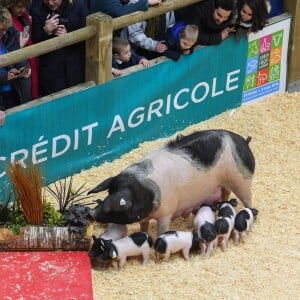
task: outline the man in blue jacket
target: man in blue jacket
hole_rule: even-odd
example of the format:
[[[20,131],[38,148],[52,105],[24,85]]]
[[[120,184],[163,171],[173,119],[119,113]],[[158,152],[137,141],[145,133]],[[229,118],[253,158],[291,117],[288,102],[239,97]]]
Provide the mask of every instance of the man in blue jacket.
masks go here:
[[[160,4],[163,1],[159,0],[140,0],[136,3],[128,4],[129,0],[91,0],[90,3],[90,12],[93,13],[98,12],[102,12],[109,15],[113,17],[119,17],[137,11],[146,11],[148,8],[148,6],[152,6]]]

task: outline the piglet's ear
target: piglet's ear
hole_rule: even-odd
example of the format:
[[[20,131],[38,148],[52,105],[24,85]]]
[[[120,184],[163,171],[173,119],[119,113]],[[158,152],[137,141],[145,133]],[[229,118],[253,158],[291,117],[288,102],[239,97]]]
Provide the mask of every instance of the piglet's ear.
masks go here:
[[[112,259],[116,259],[117,258],[117,254],[116,251],[113,251],[112,253],[112,257],[111,255]]]
[[[107,190],[108,189],[109,189],[111,182],[114,178],[115,177],[111,177],[105,180],[97,186],[91,190],[87,193],[88,195],[92,193],[95,193]]]

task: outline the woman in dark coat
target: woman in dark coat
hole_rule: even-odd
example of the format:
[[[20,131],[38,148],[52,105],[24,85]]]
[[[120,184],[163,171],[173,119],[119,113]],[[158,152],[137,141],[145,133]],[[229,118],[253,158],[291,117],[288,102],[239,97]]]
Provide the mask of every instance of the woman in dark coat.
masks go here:
[[[86,18],[89,12],[84,0],[58,0],[53,3],[47,0],[33,2],[31,7],[32,23],[32,41],[36,43],[50,39],[84,27],[86,23]],[[39,75],[40,95],[44,96],[84,82],[85,78],[85,42],[76,44],[39,56]]]
[[[24,61],[5,67],[0,67],[0,110],[3,111],[9,108],[13,107],[31,100],[31,91],[30,80],[31,70],[27,61]],[[7,8],[0,7],[0,56],[13,51],[20,49],[20,35],[18,30],[13,26],[12,18]],[[26,83],[29,82],[29,85]]]

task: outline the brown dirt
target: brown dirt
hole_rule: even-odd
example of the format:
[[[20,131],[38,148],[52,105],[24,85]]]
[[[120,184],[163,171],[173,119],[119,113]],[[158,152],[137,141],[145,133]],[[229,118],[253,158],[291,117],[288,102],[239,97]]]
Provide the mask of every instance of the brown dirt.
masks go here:
[[[253,187],[253,206],[259,210],[259,215],[245,243],[235,246],[230,242],[227,252],[223,252],[218,248],[210,258],[206,259],[193,252],[187,262],[179,254],[173,255],[169,262],[155,263],[152,255],[146,267],[142,266],[139,259],[129,259],[121,272],[112,268],[104,269],[96,267],[92,270],[94,295],[94,299],[236,299],[298,299],[300,290],[300,220],[299,216],[300,168],[300,92],[291,94],[279,94],[252,104],[245,105],[233,111],[228,111],[207,121],[189,127],[182,132],[186,134],[198,130],[220,128],[234,131],[245,137],[252,136],[251,146],[256,158],[256,170]],[[134,150],[111,163],[105,163],[100,166],[81,173],[74,178],[74,184],[86,182],[88,187],[93,187],[109,176],[115,175],[127,166],[135,161],[145,153],[161,144],[164,140],[142,143],[139,148]],[[178,219],[171,224],[171,229],[192,230],[192,216],[185,220]],[[155,239],[156,225],[153,220],[150,233]],[[139,230],[138,224],[129,225],[129,232]],[[93,232],[98,233],[103,232],[103,226],[96,225]],[[100,194],[101,199],[105,196]]]

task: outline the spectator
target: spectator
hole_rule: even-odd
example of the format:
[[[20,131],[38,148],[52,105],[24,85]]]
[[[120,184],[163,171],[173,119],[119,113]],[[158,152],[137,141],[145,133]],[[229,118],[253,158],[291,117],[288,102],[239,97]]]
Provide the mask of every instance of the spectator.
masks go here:
[[[265,1],[259,0],[239,0],[237,4],[237,10],[236,31],[235,35],[238,41],[243,34],[247,35],[251,32],[256,32],[264,28],[267,22],[268,16],[268,11],[267,6]]]
[[[31,0],[2,0],[4,6],[11,12],[13,22],[15,26],[20,33],[20,46],[22,47],[32,45],[31,34],[31,19],[28,12],[29,5],[30,7]],[[35,99],[39,97],[38,86],[38,69],[37,58],[33,56],[29,61],[31,69],[31,81],[27,84],[31,85],[31,91],[30,98]]]
[[[188,25],[184,23],[180,22],[175,25],[167,31],[165,42],[167,46],[167,50],[162,54],[169,58],[177,61],[181,56],[182,54],[187,55],[192,53],[195,45],[197,41],[199,33],[198,32],[198,27],[195,25]]]
[[[42,0],[33,2],[31,7],[32,23],[32,41],[36,43],[50,39],[84,27],[86,23],[86,17],[88,14],[88,10],[84,0]],[[85,78],[85,43],[81,42],[70,46],[47,53],[43,55],[39,56],[39,79],[40,95],[43,96],[59,91],[84,82]]]
[[[0,110],[2,111],[28,101],[31,99],[26,99],[26,95],[30,94],[30,88],[28,91],[28,86],[24,82],[24,78],[26,79],[30,77],[31,73],[31,70],[27,61],[23,61],[7,67],[0,68],[0,92],[1,96],[0,101]],[[10,13],[7,8],[0,7],[0,55],[2,55],[15,50],[20,49],[20,36],[19,32],[13,25],[12,18]]]
[[[175,18],[174,13],[175,12],[171,11],[153,18],[149,20],[135,23],[135,24],[129,26],[122,31],[122,34],[126,33],[126,36],[131,43],[136,47],[135,50],[137,54],[144,56],[149,59],[152,59],[161,56],[163,52],[167,51],[167,47],[163,40],[167,30],[175,24]],[[131,0],[130,3],[131,3],[137,0]]]
[[[161,3],[161,0],[139,0],[138,2],[134,3],[128,5],[129,0],[91,0],[90,3],[90,12],[92,13],[100,11],[113,17],[119,17],[137,11],[146,11],[148,8],[148,6],[152,6],[157,5]]]
[[[198,39],[198,44],[203,45],[215,45],[220,44],[223,40],[227,38],[231,32],[234,32],[234,28],[232,26],[232,20],[234,16],[235,8],[235,0],[207,0],[192,5],[175,11],[176,22],[181,21],[188,23],[197,25],[200,33]]]
[[[121,76],[122,74],[121,70],[138,64],[142,64],[144,67],[148,67],[150,65],[149,61],[145,58],[138,55],[131,49],[130,44],[127,40],[124,39],[119,37],[116,37],[113,39],[112,48],[113,55],[112,60],[112,71],[113,75],[117,76]]]

